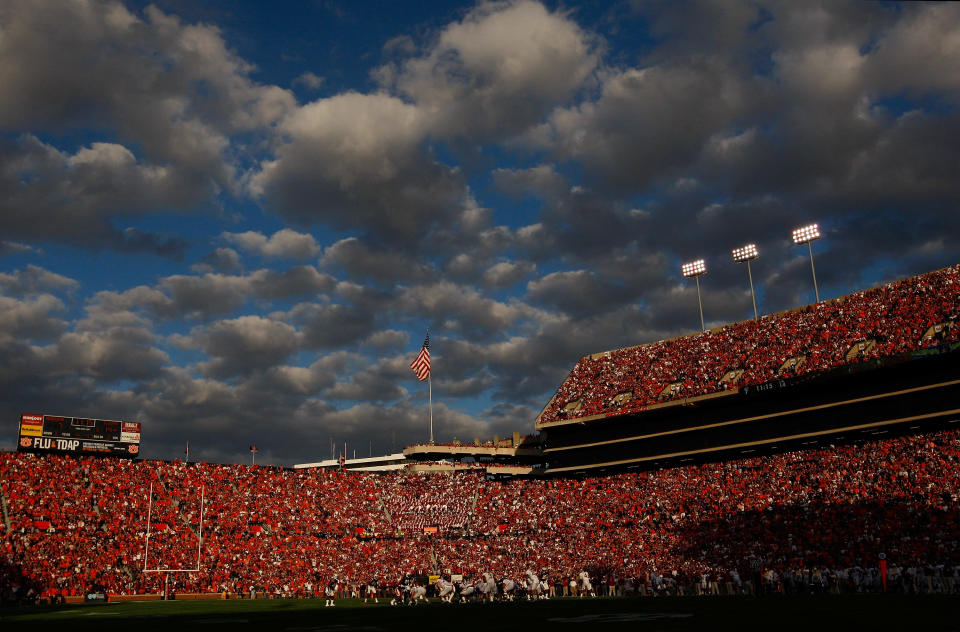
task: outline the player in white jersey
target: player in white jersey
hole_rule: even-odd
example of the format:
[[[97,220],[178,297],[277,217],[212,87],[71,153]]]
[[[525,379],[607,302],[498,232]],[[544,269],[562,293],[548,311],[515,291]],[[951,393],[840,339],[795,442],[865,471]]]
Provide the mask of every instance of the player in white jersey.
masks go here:
[[[587,571],[581,571],[579,575],[580,589],[579,596],[582,597],[586,592],[592,597],[596,597],[596,592],[595,592],[591,582],[590,577]]]
[[[456,591],[455,586],[452,582],[448,581],[445,578],[441,577],[437,579],[435,584],[438,596],[442,602],[451,603]]]
[[[478,590],[488,601],[493,602],[497,594],[497,584],[492,575],[489,573],[483,573],[481,582],[477,587]]]
[[[540,591],[540,581],[536,574],[531,570],[528,569],[525,573],[526,581],[527,601],[538,598]]]
[[[514,599],[514,592],[516,588],[516,583],[511,578],[504,576],[501,581],[501,590],[503,597],[506,601],[512,602]]]

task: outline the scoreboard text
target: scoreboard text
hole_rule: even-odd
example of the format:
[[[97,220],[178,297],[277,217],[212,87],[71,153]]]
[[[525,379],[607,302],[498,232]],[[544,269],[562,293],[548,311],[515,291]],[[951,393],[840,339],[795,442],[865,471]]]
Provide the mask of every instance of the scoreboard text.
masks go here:
[[[131,422],[34,414],[22,414],[20,424],[18,450],[42,452],[109,455],[136,459],[139,453],[141,423]]]

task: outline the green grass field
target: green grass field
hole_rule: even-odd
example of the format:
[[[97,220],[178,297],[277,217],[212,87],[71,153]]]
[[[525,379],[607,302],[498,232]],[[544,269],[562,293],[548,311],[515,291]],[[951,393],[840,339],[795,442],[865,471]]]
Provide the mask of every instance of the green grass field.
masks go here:
[[[0,626],[4,630],[46,629],[73,632],[80,630],[125,630],[129,632],[204,630],[262,629],[294,632],[355,630],[372,632],[433,629],[450,626],[467,631],[521,630],[531,632],[548,627],[558,632],[601,626],[605,629],[660,630],[762,630],[766,632],[815,629],[824,630],[960,630],[960,597],[926,596],[871,596],[774,598],[688,597],[632,599],[560,599],[536,603],[448,605],[434,602],[414,607],[364,604],[356,600],[339,600],[335,608],[325,608],[322,600],[257,600],[145,602],[47,607],[4,608],[0,613]]]

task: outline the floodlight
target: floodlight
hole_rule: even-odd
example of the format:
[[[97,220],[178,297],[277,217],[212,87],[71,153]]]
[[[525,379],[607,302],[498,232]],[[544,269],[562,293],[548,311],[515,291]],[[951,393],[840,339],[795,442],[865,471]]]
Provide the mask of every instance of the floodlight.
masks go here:
[[[699,308],[701,324],[701,329],[705,332],[705,326],[703,314],[702,301],[700,292],[699,277],[707,272],[704,259],[700,259],[695,261],[682,264],[681,269],[682,275],[687,278],[694,277],[696,281]]]
[[[820,302],[816,278],[811,242],[820,238],[821,234],[818,224],[814,223],[809,225],[803,226],[793,230],[792,235],[794,243],[798,245],[807,244],[810,259],[816,302]]]
[[[755,244],[748,244],[742,247],[734,249],[732,253],[734,261],[740,263],[746,262],[748,271],[755,321],[758,320],[758,314],[750,264],[750,261],[759,258],[759,253]]]
[[[793,230],[792,237],[795,244],[799,245],[808,243],[821,237],[821,233],[818,224],[814,223]]]
[[[755,244],[749,244],[742,247],[734,249],[732,253],[734,261],[740,263],[759,258],[759,254]]]
[[[682,275],[687,278],[694,277],[707,273],[704,259],[700,259],[695,261],[683,264],[682,263],[681,269]]]

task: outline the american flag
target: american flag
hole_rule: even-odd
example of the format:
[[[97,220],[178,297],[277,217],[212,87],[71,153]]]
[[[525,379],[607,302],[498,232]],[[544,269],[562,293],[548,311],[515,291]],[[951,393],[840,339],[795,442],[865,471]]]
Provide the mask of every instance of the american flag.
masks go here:
[[[410,365],[410,367],[420,381],[425,381],[430,377],[431,367],[429,345],[429,333],[427,333],[425,340],[418,355]]]
[[[256,445],[251,445],[249,449],[250,452],[252,453],[256,453],[259,451]]]

